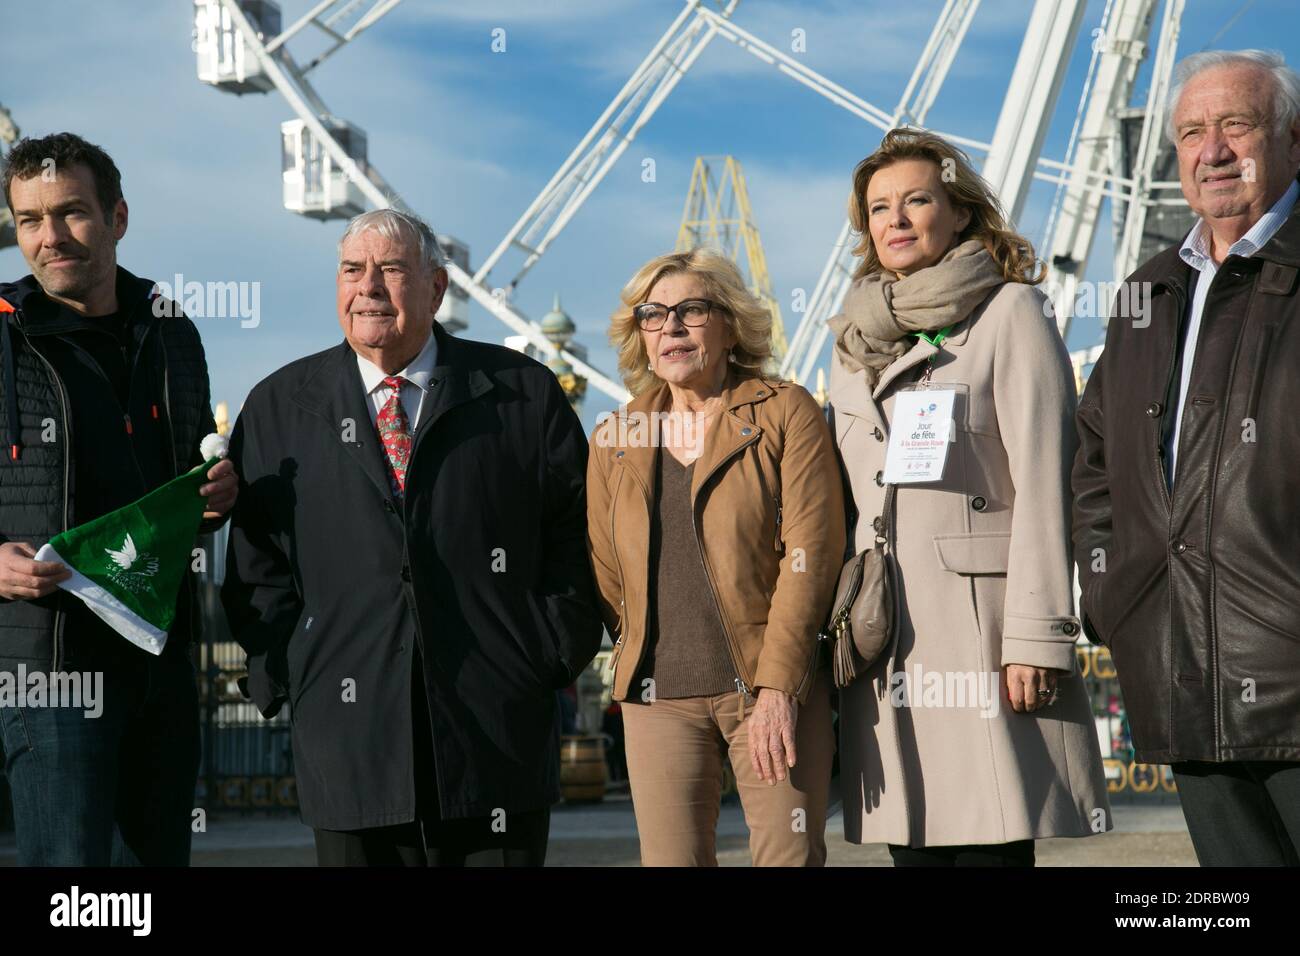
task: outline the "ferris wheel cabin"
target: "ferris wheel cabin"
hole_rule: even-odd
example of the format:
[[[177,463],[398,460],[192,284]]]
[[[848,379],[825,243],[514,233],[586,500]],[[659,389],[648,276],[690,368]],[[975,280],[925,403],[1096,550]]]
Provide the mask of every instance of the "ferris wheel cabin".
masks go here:
[[[194,0],[194,47],[197,57],[198,79],[225,91],[237,94],[270,92],[273,83],[241,33],[232,22],[229,11],[217,0]],[[241,0],[239,7],[254,26],[263,42],[278,35],[281,30],[281,12],[278,4],[265,0]]]
[[[365,195],[329,153],[301,119],[281,123],[283,203],[287,210],[306,216],[322,220],[351,218],[367,209]],[[326,117],[320,120],[348,156],[365,172],[367,163],[367,141],[364,132],[347,122]]]

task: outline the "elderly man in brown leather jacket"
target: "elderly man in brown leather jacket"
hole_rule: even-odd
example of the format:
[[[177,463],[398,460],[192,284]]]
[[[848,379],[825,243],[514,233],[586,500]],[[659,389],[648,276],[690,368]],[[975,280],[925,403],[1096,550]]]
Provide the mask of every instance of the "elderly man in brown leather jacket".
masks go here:
[[[1300,858],[1300,507],[1293,476],[1300,438],[1300,303],[1297,299],[1300,274],[1300,183],[1300,78],[1273,53],[1197,53],[1178,65],[1168,131],[1177,148],[1182,191],[1199,219],[1182,244],[1160,253],[1130,276],[1116,303],[1142,303],[1136,315],[1112,314],[1103,355],[1093,372],[1077,413],[1081,444],[1074,468],[1074,536],[1087,632],[1113,651],[1139,761],[1172,764],[1192,840],[1201,865],[1296,865]]]

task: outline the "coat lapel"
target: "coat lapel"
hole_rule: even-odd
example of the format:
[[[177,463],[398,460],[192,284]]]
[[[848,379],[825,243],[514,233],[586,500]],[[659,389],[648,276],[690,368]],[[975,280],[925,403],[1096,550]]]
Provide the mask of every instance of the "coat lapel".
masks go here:
[[[722,397],[722,403],[726,411],[716,419],[708,430],[703,451],[694,468],[691,493],[693,503],[703,486],[726,461],[746,447],[756,442],[763,431],[760,427],[738,412],[746,406],[771,396],[774,387],[758,378],[737,379],[733,374],[729,378]]]
[[[666,385],[658,389],[645,393],[620,411],[626,415],[624,435],[628,438],[626,444],[618,447],[620,465],[631,473],[640,486],[648,506],[652,504],[654,492],[654,479],[653,474],[656,464],[659,438],[653,426],[655,414],[667,410],[670,404],[670,395]]]
[[[338,442],[344,450],[345,456],[364,472],[385,498],[391,495],[386,464],[354,352],[346,341],[331,351],[294,397],[294,401],[320,418],[332,441]],[[350,442],[345,440],[349,435],[354,439]]]
[[[722,412],[708,430],[701,456],[696,460],[692,480],[692,502],[712,474],[734,455],[758,440],[763,430],[740,411],[747,405],[764,400],[775,392],[773,385],[758,378],[742,378],[730,373],[722,395]],[[649,502],[653,502],[654,486],[653,472],[656,466],[659,438],[653,427],[654,414],[671,409],[671,395],[667,386],[663,385],[634,399],[627,408],[628,422],[626,426],[627,444],[619,446],[621,464],[638,480]]]
[[[864,420],[881,429],[883,434],[888,437],[888,427],[883,410],[882,396],[888,387],[902,374],[942,351],[919,337],[911,349],[884,370],[870,396],[870,402],[860,403],[855,400],[857,396],[866,394],[856,388],[840,389],[840,393],[830,398],[836,414],[844,414]],[[944,340],[943,349],[960,349],[966,342],[969,336],[971,321],[975,314],[957,324],[949,337]]]
[[[475,399],[493,388],[493,381],[482,369],[469,367],[464,358],[463,343],[447,334],[436,321],[432,330],[436,340],[436,363],[431,376],[431,383],[416,431],[412,448],[412,461],[423,437],[451,410]]]
[[[872,393],[872,399],[878,401],[886,389],[904,372],[927,360],[939,351],[934,345],[923,339],[918,338],[910,350],[887,367],[880,376]]]

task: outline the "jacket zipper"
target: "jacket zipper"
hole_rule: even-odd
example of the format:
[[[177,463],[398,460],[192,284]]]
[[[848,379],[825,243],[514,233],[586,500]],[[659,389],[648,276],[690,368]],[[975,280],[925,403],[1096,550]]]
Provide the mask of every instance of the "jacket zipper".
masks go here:
[[[625,581],[621,565],[621,559],[617,551],[615,532],[615,507],[617,488],[614,493],[610,495],[609,524],[609,533],[616,569],[618,574],[620,591],[620,612],[619,616],[620,642],[625,629],[624,611],[625,605]]]
[[[615,674],[618,661],[621,656],[624,639],[623,635],[620,633],[609,658],[608,669],[611,679]]]
[[[740,699],[739,707],[743,716],[744,701],[753,699],[752,689],[746,679],[750,676],[745,673],[741,656],[735,646],[734,637],[729,621],[717,596],[717,591],[711,567],[701,541],[696,498],[691,501],[692,523],[696,542],[709,586],[711,596],[723,628],[732,662],[738,676],[734,679]],[[757,441],[757,428],[754,436],[750,440],[739,446],[725,459],[717,463],[714,468],[700,483],[700,491],[704,488],[725,462],[752,445]]]
[[[610,656],[608,664],[608,670],[611,680],[615,678],[618,661],[622,653],[626,631],[625,584],[624,577],[614,535],[615,527],[614,517],[616,494],[611,494],[610,499],[609,531],[611,547],[619,580],[620,603],[618,625],[619,632]]]
[[[98,362],[92,354],[80,346],[72,342],[72,347],[82,352],[90,361],[113,393],[114,403],[118,405],[128,440],[128,447],[143,493],[147,492],[147,484],[135,453],[134,445],[131,439],[133,435],[133,423],[128,409],[123,407],[110,380]],[[134,380],[135,368],[134,360],[128,374],[128,404],[130,392],[130,382]]]
[[[650,613],[648,595],[646,596],[641,643],[631,674],[635,677],[644,657],[648,635],[649,617]],[[615,498],[611,495],[610,520],[610,529],[611,541],[614,545],[615,560],[619,575],[621,593],[625,595],[624,586],[624,578],[616,543],[614,523],[614,504]],[[620,633],[615,649],[619,654],[611,654],[611,676],[615,676],[614,671],[622,652],[618,649],[625,641],[627,623],[622,612],[620,615]],[[622,474],[630,475],[640,491],[648,513],[651,507],[649,493],[639,478],[632,472],[625,469]],[[625,610],[625,598],[620,597],[620,607]],[[629,692],[633,689],[629,686]]]
[[[167,361],[167,352],[165,342],[160,341],[160,351],[163,368],[163,409],[166,416],[166,426],[165,431],[171,455],[171,465],[173,472],[178,470],[175,442],[175,436],[173,432],[170,407],[169,372]],[[142,341],[141,350],[144,343]]]
[[[802,698],[817,668],[817,664],[821,655],[823,643],[825,637],[819,632],[810,657],[807,670],[796,690],[795,698]]]
[[[46,366],[55,385],[55,389],[59,399],[64,429],[62,531],[68,531],[69,511],[69,496],[68,492],[72,446],[71,421],[64,386],[53,365],[28,336],[24,336],[33,353],[37,355]],[[61,609],[56,609],[55,613],[53,638],[54,650],[51,673],[58,673],[62,661],[62,638],[61,629],[64,613]]]
[[[783,553],[784,551],[782,540],[782,520],[783,516],[782,505],[780,495],[773,495],[776,509],[775,522],[775,531],[774,550],[778,553]]]

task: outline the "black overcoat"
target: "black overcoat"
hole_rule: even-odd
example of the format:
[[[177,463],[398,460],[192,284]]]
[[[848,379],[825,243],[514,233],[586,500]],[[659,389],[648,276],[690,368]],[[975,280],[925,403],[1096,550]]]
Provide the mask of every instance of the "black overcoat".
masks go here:
[[[266,717],[288,702],[302,820],[312,827],[347,830],[392,825],[415,819],[410,688],[415,647],[422,651],[441,812],[446,819],[541,809],[559,799],[556,689],[572,683],[598,650],[602,634],[585,542],[585,434],[553,374],[541,364],[508,348],[455,338],[435,323],[437,363],[414,438],[404,497],[393,497],[355,354],[347,343],[291,363],[254,387],[236,423],[230,451],[242,484],[232,523],[223,601],[234,634],[248,655],[250,695]]]

